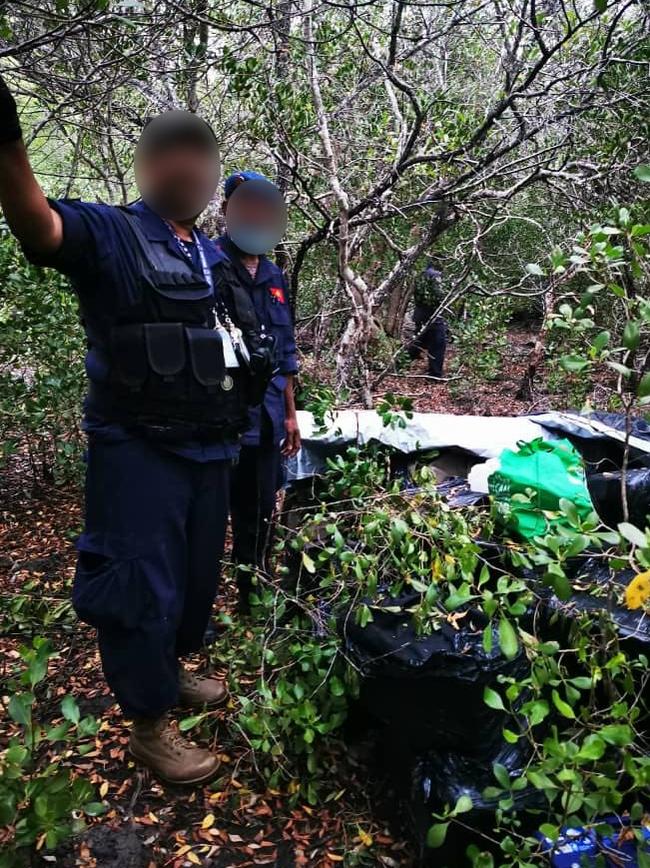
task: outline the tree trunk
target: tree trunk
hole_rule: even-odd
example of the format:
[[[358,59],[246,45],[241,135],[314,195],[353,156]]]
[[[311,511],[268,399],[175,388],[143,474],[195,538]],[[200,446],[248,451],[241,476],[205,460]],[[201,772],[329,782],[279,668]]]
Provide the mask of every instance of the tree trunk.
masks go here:
[[[394,286],[391,291],[387,302],[384,320],[384,327],[385,331],[389,336],[397,338],[401,337],[406,313],[411,296],[411,292],[408,286],[404,283],[399,283]]]
[[[541,325],[533,347],[528,357],[526,370],[515,396],[518,400],[532,401],[534,397],[534,382],[540,366],[545,358],[545,350],[544,335],[547,323],[554,306],[555,285],[551,284],[543,297],[543,316]]]

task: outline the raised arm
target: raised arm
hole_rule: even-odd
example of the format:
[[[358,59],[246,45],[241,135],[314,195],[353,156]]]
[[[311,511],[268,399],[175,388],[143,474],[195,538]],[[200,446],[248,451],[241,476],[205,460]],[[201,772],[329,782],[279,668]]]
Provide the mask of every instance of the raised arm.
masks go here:
[[[0,78],[0,204],[12,232],[24,247],[38,254],[54,253],[61,246],[63,235],[61,218],[49,205],[45,196],[34,176],[24,144],[15,101],[1,75]]]

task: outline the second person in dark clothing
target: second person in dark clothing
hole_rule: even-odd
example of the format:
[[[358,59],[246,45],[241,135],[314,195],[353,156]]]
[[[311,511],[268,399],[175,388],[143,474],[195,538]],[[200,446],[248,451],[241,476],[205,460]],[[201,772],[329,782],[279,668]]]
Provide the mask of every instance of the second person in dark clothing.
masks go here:
[[[418,358],[423,349],[427,354],[428,372],[431,377],[441,380],[444,376],[444,361],[446,350],[446,335],[447,325],[443,317],[436,314],[443,302],[445,295],[441,285],[442,274],[434,266],[431,262],[415,279],[413,289],[415,337],[408,349],[412,359]]]
[[[247,234],[237,233],[236,222],[228,211],[232,196],[237,189],[237,208],[249,208],[249,213],[260,214],[264,224],[264,210],[272,208],[273,198],[280,193],[264,176],[252,171],[242,171],[229,176],[225,181],[223,210],[227,217],[228,231],[216,241],[217,251],[231,262],[241,283],[248,291],[261,324],[275,337],[278,369],[265,394],[262,404],[251,411],[251,428],[243,435],[239,459],[232,472],[230,505],[233,540],[233,560],[238,567],[239,610],[246,614],[249,610],[255,568],[266,570],[266,556],[277,494],[283,482],[283,459],[295,455],[301,447],[294,398],[294,376],[297,372],[296,346],[286,280],[282,270],[265,255],[273,241],[272,236],[261,224],[258,236],[251,235],[250,222]],[[271,194],[270,200],[265,200],[266,186]]]

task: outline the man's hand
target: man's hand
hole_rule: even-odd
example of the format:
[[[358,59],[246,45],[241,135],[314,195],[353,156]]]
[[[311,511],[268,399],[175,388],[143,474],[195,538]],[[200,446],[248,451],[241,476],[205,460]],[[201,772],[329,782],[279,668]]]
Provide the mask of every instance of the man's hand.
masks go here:
[[[282,454],[286,457],[292,457],[297,454],[301,447],[301,441],[300,432],[296,416],[295,415],[285,418],[285,427],[286,435],[282,447]]]
[[[22,139],[22,135],[15,101],[2,76],[0,76],[0,204],[11,230],[25,248],[39,254],[47,254],[57,251],[63,241],[63,231],[61,218],[49,205],[33,174]]]

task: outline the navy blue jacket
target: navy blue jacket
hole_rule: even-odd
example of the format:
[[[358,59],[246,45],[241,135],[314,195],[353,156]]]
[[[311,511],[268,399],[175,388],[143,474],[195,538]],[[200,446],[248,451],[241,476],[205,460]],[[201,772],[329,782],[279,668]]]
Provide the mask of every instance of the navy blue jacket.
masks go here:
[[[263,410],[271,424],[273,443],[278,444],[285,438],[285,411],[284,394],[288,375],[297,373],[296,344],[289,302],[289,293],[286,279],[281,269],[266,256],[260,256],[255,280],[240,261],[238,250],[226,235],[215,240],[215,249],[219,255],[231,261],[242,284],[249,292],[259,319],[269,333],[275,335],[279,362],[279,371],[267,389],[262,406],[251,409],[251,427],[242,438],[242,445],[259,445]]]
[[[63,243],[57,252],[46,256],[36,256],[25,250],[27,257],[36,264],[54,268],[68,276],[78,296],[81,314],[89,345],[86,361],[86,369],[89,379],[99,383],[105,382],[108,375],[107,361],[97,345],[106,345],[110,328],[114,324],[117,310],[123,302],[137,296],[139,272],[132,234],[114,206],[65,199],[50,202],[63,220]],[[164,446],[174,452],[198,462],[232,458],[237,454],[238,446],[231,443],[204,444],[192,442]],[[144,233],[150,240],[166,243],[173,256],[184,257],[167,225],[141,201],[129,208],[140,216]],[[103,418],[85,401],[84,428],[90,435],[107,440],[125,440],[134,437],[122,427]],[[197,233],[202,244],[207,264],[213,267],[219,260],[219,254],[213,242],[201,233]],[[198,274],[202,273],[198,252],[190,245],[194,267]]]

